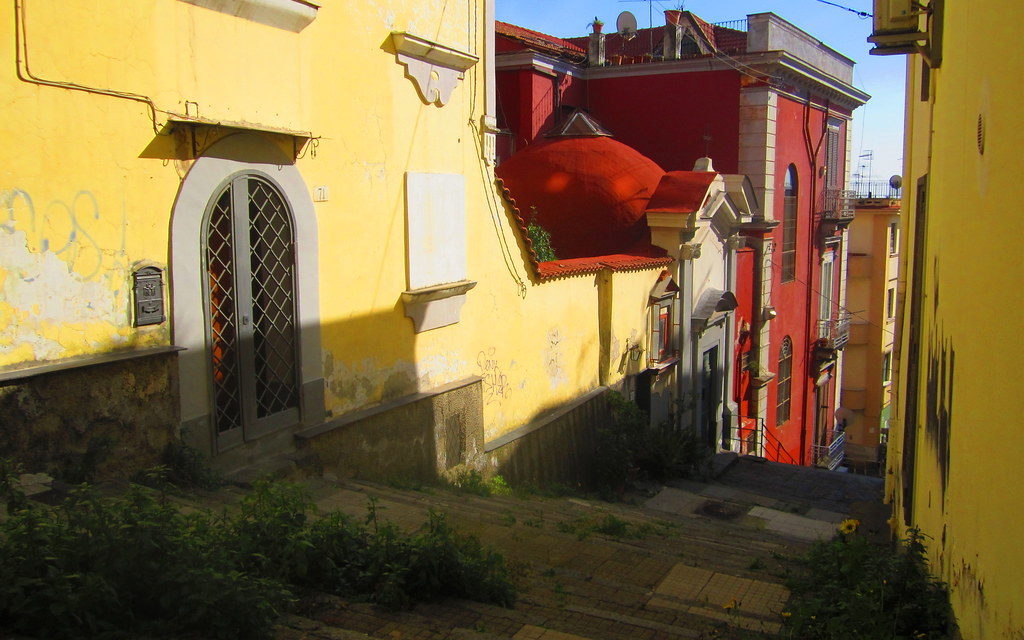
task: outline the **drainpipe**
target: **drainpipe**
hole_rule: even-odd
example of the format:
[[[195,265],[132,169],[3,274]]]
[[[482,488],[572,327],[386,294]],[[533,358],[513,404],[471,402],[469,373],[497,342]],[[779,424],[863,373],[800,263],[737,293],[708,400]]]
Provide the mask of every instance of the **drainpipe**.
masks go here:
[[[815,297],[813,293],[813,280],[816,249],[815,234],[817,230],[815,225],[818,170],[818,157],[823,142],[826,136],[830,109],[829,103],[826,103],[820,135],[816,143],[812,141],[810,130],[811,95],[809,91],[804,104],[804,141],[811,168],[810,177],[810,240],[807,253],[807,277],[808,297],[805,318],[805,333],[808,343],[803,356],[805,360],[805,379],[801,382],[806,391],[806,374],[814,368],[815,360],[811,346],[817,339],[817,333],[814,329]],[[803,428],[801,434],[800,464],[804,466],[807,456],[808,423],[814,430],[817,411],[817,387],[812,392],[815,406],[810,413],[811,423],[808,422],[808,400],[805,396],[801,410]],[[817,372],[813,377],[817,380]]]
[[[485,0],[484,13],[484,79],[485,95],[484,113],[481,118],[482,152],[483,160],[492,167],[496,164],[496,135],[499,131],[496,119],[496,79],[495,56],[495,0]]]

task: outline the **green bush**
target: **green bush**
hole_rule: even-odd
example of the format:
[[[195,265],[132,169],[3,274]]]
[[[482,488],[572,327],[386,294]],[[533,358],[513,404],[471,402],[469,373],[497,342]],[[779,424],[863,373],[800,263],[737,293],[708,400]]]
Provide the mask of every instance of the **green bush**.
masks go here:
[[[552,261],[557,259],[556,251],[552,245],[550,233],[536,222],[537,214],[536,207],[531,206],[531,216],[526,228],[527,235],[531,243],[533,252],[538,262]]]
[[[823,640],[946,640],[953,637],[955,622],[950,609],[947,586],[928,574],[922,535],[914,528],[907,539],[898,545],[878,545],[853,532],[855,521],[848,521],[849,533],[839,533],[832,540],[819,542],[797,562],[798,569],[786,582],[792,593],[788,611],[783,614],[793,638]]]
[[[361,597],[390,608],[404,608],[419,600],[429,600],[444,596],[460,597],[508,606],[515,601],[515,588],[501,555],[482,545],[477,538],[457,533],[448,524],[445,516],[431,511],[427,523],[413,536],[405,536],[392,523],[379,521],[377,504],[371,500],[365,522],[360,523],[338,512],[314,519],[308,516],[314,510],[303,487],[294,484],[262,482],[256,485],[254,492],[243,501],[240,515],[233,522],[232,536],[239,541],[239,560],[248,570],[289,583],[348,597]]]
[[[220,531],[221,522],[204,514],[185,515],[136,486],[120,498],[103,498],[88,486],[75,491],[56,510],[25,504],[8,512],[8,517],[0,526],[0,628],[40,638],[125,637],[197,632],[212,638],[263,637],[281,608],[289,601],[290,592],[281,582],[240,571]]]
[[[599,427],[596,435],[594,464],[596,485],[601,489],[621,490],[641,480],[654,480],[660,482],[673,478],[688,476],[702,464],[708,453],[706,448],[691,431],[678,428],[672,418],[658,425],[650,426],[648,415],[619,393],[609,392],[608,400],[612,418],[608,425]]]
[[[123,497],[103,497],[87,486],[74,491],[66,502],[53,509],[26,501],[11,479],[17,469],[0,460],[0,486],[9,514],[0,523],[0,629],[43,638],[127,637],[196,634],[211,638],[258,638],[266,636],[279,612],[293,601],[292,588],[300,587],[369,600],[390,607],[405,607],[419,600],[456,596],[510,606],[516,593],[503,557],[471,537],[454,532],[443,515],[431,513],[428,522],[414,536],[403,535],[393,524],[378,522],[376,505],[371,501],[366,522],[357,522],[340,512],[318,517],[303,486],[279,482],[258,482],[235,514],[183,513],[148,490],[134,485]]]

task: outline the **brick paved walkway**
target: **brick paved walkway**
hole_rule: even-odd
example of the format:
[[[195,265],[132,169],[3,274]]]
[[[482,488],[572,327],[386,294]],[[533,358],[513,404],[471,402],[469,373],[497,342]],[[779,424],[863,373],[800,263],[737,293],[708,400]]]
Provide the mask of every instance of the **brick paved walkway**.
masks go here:
[[[489,640],[513,638],[517,640],[688,639],[775,637],[788,595],[779,578],[780,559],[804,551],[814,538],[827,535],[855,502],[880,498],[880,484],[864,478],[741,460],[713,484],[680,482],[639,506],[566,499],[468,496],[443,490],[405,491],[370,483],[313,481],[312,486],[319,508],[363,515],[369,498],[375,498],[379,515],[410,531],[424,523],[430,508],[445,512],[458,529],[475,534],[504,553],[514,567],[519,587],[519,602],[511,609],[459,600],[420,604],[411,611],[391,612],[329,596],[310,597],[304,604],[306,617],[289,617],[279,629],[278,640],[353,640],[357,638]],[[617,538],[586,531],[609,515],[629,523],[641,536]]]

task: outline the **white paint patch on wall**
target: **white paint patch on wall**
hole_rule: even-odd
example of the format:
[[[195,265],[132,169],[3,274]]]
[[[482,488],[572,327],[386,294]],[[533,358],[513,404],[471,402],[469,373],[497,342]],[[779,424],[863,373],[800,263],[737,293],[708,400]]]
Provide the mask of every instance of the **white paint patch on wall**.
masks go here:
[[[30,345],[37,360],[53,359],[62,356],[64,347],[54,340],[43,337],[40,330],[44,324],[101,323],[118,327],[127,325],[127,314],[118,301],[118,295],[107,283],[84,279],[70,268],[67,263],[50,250],[35,252],[30,250],[26,233],[6,226],[0,227],[0,273],[5,275],[0,292],[0,304],[9,305],[9,311],[18,320],[0,328],[0,353],[8,352],[25,344]],[[123,336],[113,335],[108,338],[118,344],[127,341]]]
[[[461,281],[466,279],[465,177],[459,174],[410,173],[406,175],[407,214],[408,278],[410,290],[436,285]]]

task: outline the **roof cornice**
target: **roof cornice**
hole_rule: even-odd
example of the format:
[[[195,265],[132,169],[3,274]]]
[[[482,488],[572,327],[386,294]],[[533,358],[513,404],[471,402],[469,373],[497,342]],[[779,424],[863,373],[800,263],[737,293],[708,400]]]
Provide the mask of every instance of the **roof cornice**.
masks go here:
[[[583,77],[586,70],[572,63],[531,50],[513,52],[499,53],[495,56],[495,66],[497,70],[510,70],[531,69],[549,75],[561,74],[576,77]]]
[[[520,51],[496,55],[496,69],[502,70],[530,69],[550,75],[568,75],[586,80],[707,71],[736,70],[735,64],[713,56],[625,65],[612,65],[600,67],[584,67],[533,51]],[[769,51],[741,54],[729,58],[767,75],[781,79],[783,84],[806,90],[834,101],[845,108],[854,109],[866,103],[871,95],[821,70],[800,58],[785,51]],[[795,98],[803,98],[782,86],[774,89]]]
[[[774,51],[756,55],[763,56],[762,60],[748,62],[753,66],[783,80],[784,83],[788,83],[834,100],[847,108],[854,109],[866,103],[871,95],[817,68],[800,58],[784,51]]]

